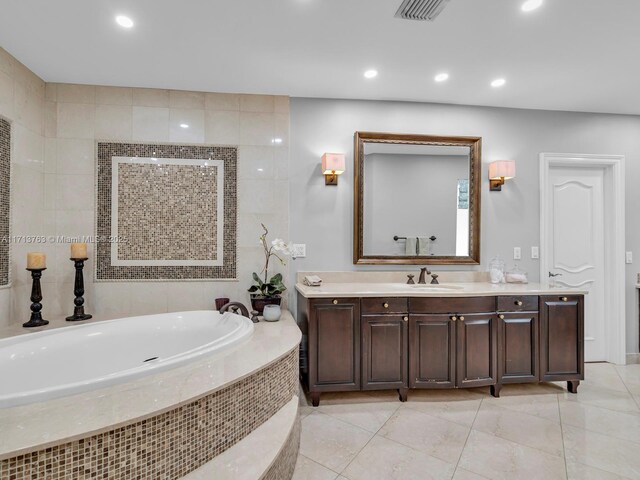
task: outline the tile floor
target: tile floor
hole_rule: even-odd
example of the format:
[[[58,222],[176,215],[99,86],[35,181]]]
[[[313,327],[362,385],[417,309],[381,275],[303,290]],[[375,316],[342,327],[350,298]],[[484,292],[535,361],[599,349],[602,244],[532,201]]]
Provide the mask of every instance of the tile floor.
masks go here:
[[[601,363],[586,365],[586,380],[581,384],[577,395],[569,394],[562,383],[504,386],[499,400],[490,396],[487,388],[468,390],[410,391],[408,403],[399,403],[395,391],[322,395],[320,407],[314,408],[307,403],[301,407],[302,429],[300,452],[294,475],[295,480],[449,479],[460,480],[487,479],[564,479],[577,480],[640,479],[640,365],[617,366]]]

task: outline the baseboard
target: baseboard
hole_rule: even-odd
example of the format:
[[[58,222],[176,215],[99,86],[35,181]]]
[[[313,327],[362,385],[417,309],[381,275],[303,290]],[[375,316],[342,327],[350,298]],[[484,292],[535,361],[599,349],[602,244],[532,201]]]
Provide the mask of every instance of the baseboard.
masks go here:
[[[634,364],[640,364],[640,353],[630,353],[626,354],[626,363],[627,365]]]

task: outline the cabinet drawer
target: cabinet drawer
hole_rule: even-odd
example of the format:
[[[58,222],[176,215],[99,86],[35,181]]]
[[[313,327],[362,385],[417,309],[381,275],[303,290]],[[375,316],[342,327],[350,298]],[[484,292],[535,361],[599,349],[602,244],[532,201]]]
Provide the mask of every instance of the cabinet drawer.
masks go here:
[[[517,295],[515,296],[500,296],[497,300],[497,310],[503,312],[533,311],[538,311],[538,296],[529,296]]]
[[[410,298],[410,313],[428,314],[449,313],[476,313],[495,312],[496,302],[494,297],[459,297],[455,298],[439,297],[426,297],[422,298]]]
[[[397,313],[408,313],[408,303],[407,298],[363,298],[361,301],[361,314],[374,314]]]

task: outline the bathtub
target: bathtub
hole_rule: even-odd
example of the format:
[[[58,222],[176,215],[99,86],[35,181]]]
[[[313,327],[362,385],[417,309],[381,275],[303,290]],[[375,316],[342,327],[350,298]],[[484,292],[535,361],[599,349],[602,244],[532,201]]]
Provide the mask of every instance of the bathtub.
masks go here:
[[[254,328],[250,319],[230,312],[222,314],[215,311],[189,311],[182,312],[132,317],[37,332],[0,340],[0,408],[26,404],[74,394],[128,381],[186,364],[202,357],[231,347],[250,337]]]

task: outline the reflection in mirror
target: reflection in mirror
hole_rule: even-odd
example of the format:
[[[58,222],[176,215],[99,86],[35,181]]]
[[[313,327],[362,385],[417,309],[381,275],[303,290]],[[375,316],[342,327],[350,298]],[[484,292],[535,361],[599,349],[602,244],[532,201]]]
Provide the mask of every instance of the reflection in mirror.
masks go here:
[[[364,143],[364,213],[363,226],[365,255],[404,256],[469,256],[469,182],[470,150],[469,146],[449,146],[410,144]]]
[[[354,264],[478,264],[480,259],[480,193],[481,137],[438,136],[382,133],[355,132],[355,171]]]

